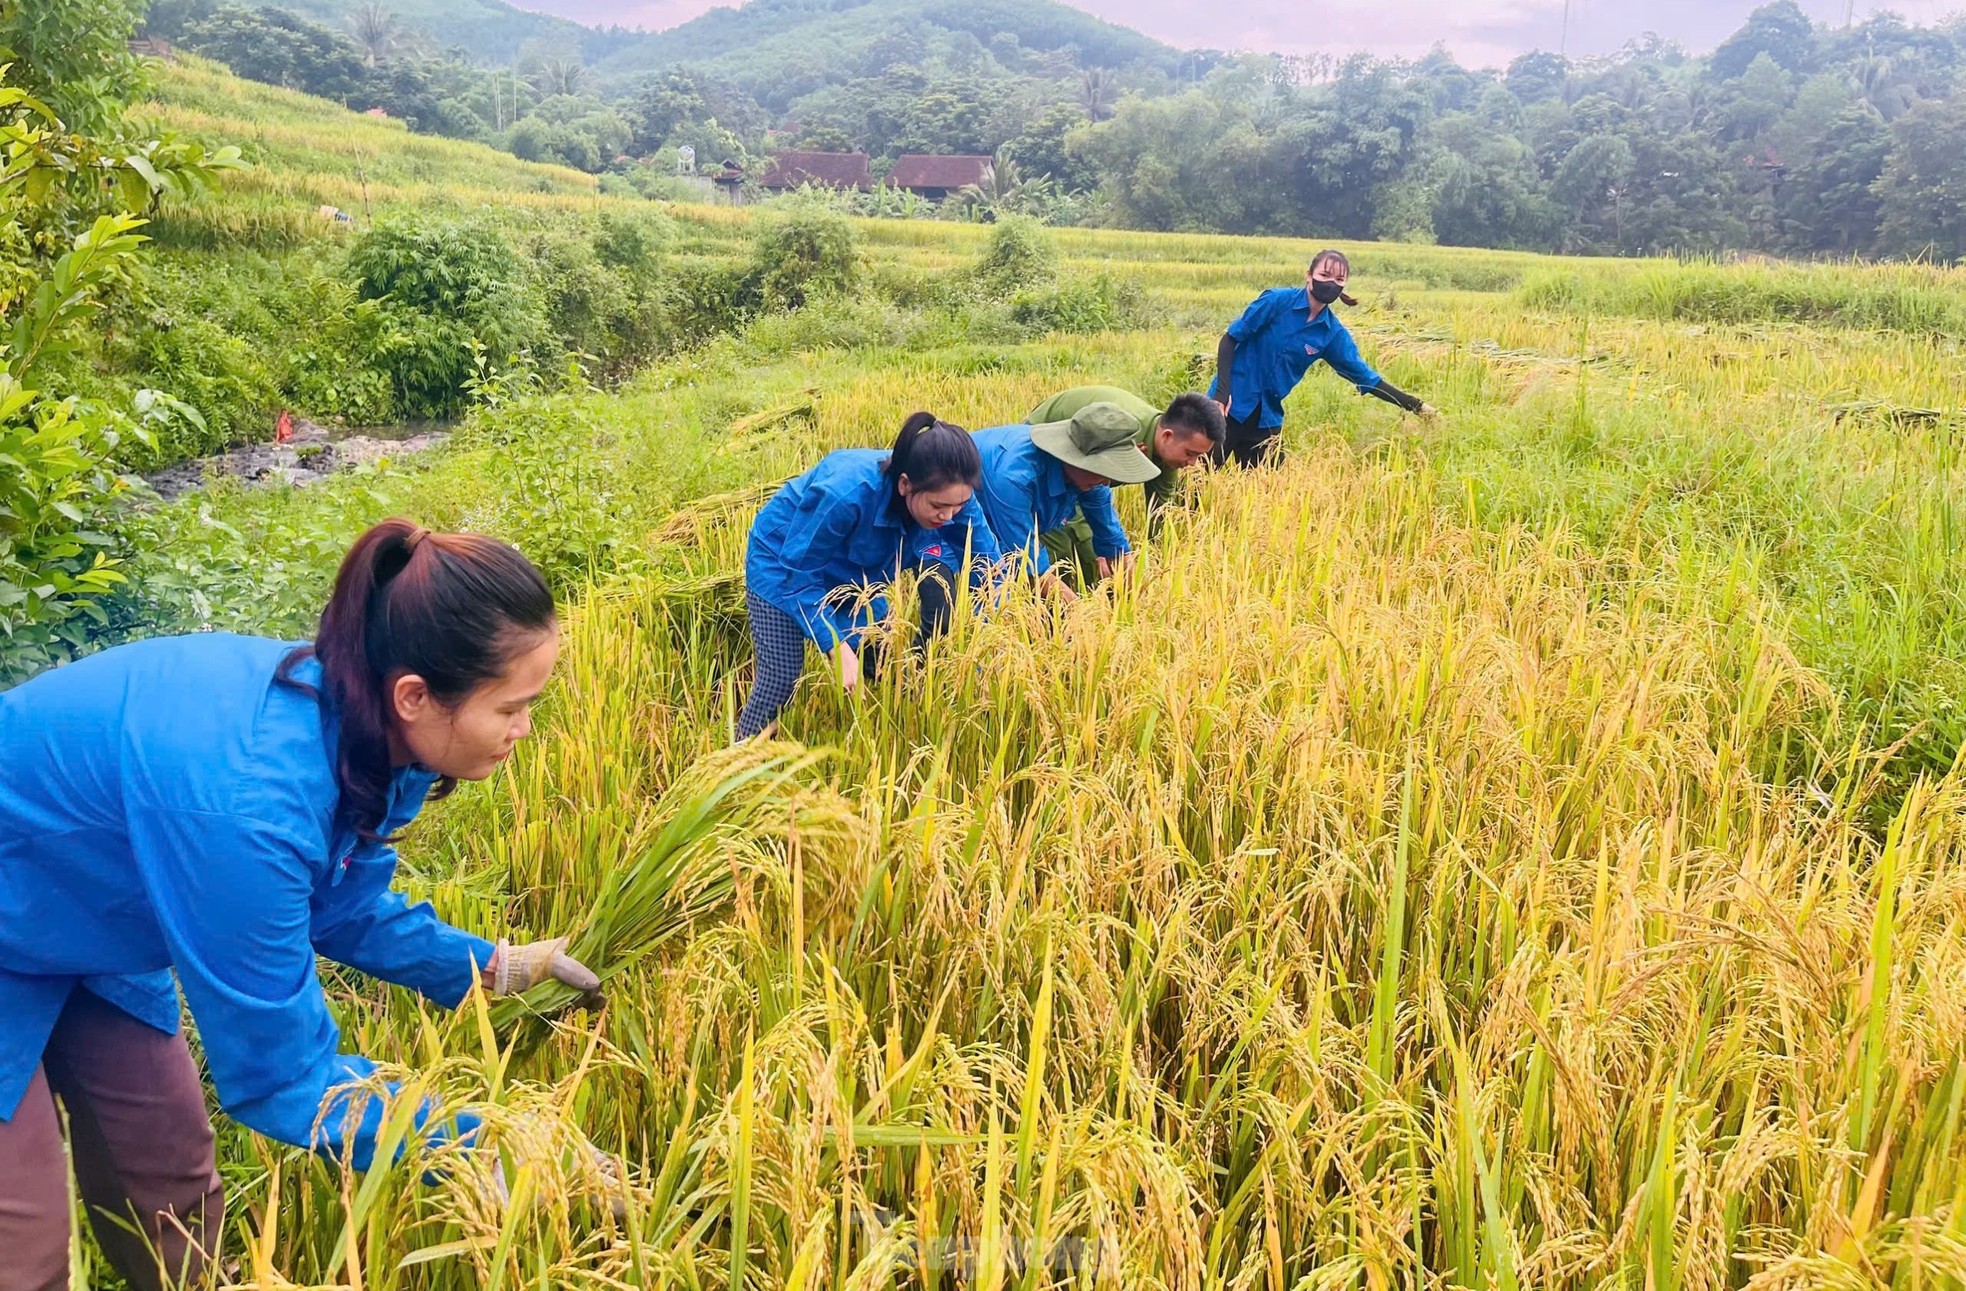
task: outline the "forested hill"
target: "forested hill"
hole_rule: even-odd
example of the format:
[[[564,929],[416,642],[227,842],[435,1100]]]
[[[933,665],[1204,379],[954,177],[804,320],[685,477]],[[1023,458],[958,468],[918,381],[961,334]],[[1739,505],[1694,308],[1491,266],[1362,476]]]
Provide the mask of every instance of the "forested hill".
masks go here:
[[[497,0],[347,0],[156,0],[149,30],[241,73],[364,109],[379,107],[420,131],[477,139],[531,160],[571,165],[650,196],[684,196],[671,184],[684,146],[705,166],[733,157],[756,173],[778,148],[868,152],[876,178],[903,152],[996,154],[995,184],[940,215],[1022,212],[1059,224],[1381,239],[1618,255],[1756,250],[1787,255],[1961,258],[1966,239],[1966,18],[1920,27],[1888,14],[1844,26],[1816,25],[1793,0],[1765,4],[1709,56],[1650,40],[1590,61],[1530,52],[1501,69],[1467,69],[1442,50],[1418,61],[1302,59],[1175,50],[1051,0],[753,0],[658,34],[593,30],[500,7]],[[420,35],[420,15],[482,13],[487,34],[538,19],[542,34],[521,38],[515,61],[488,67]],[[318,23],[279,4],[341,14]],[[869,213],[902,213],[879,197],[862,204]]]
[[[600,62],[596,70],[607,77],[687,63],[779,112],[824,85],[878,73],[895,64],[943,63],[952,68],[981,69],[989,59],[1011,68],[1034,56],[1064,56],[1071,66],[1175,72],[1183,54],[1150,37],[1049,0],[753,0],[739,8],[718,8],[673,29],[625,44]]]

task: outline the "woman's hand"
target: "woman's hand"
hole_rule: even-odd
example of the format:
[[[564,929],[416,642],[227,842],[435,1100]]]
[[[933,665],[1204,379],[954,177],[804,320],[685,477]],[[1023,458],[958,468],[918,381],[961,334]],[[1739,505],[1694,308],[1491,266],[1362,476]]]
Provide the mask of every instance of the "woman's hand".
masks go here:
[[[1106,580],[1112,578],[1116,572],[1124,573],[1132,570],[1137,554],[1132,550],[1128,550],[1115,557],[1096,557],[1096,563],[1100,580]]]
[[[550,978],[583,993],[597,991],[600,985],[598,975],[564,952],[570,938],[563,936],[547,941],[513,945],[501,939],[481,975],[487,993],[497,996],[522,994]]]
[[[1067,580],[1062,577],[1054,570],[1049,570],[1038,579],[1037,588],[1041,594],[1051,596],[1064,603],[1073,603],[1080,599],[1078,593],[1072,588]]]
[[[858,656],[849,644],[842,641],[838,647],[837,661],[840,681],[844,690],[850,695],[856,693],[861,677],[861,670]]]

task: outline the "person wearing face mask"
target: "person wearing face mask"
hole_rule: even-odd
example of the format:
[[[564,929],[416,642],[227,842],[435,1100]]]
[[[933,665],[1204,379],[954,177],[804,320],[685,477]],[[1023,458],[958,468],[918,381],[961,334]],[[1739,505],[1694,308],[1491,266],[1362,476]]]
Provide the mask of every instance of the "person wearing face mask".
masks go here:
[[[1304,287],[1276,288],[1262,293],[1226,331],[1218,344],[1217,375],[1208,392],[1228,417],[1225,443],[1212,455],[1218,465],[1231,459],[1248,468],[1267,460],[1284,422],[1283,403],[1315,362],[1324,361],[1359,390],[1411,413],[1431,418],[1437,412],[1418,398],[1394,387],[1360,357],[1353,338],[1331,306],[1357,303],[1346,291],[1350,264],[1342,252],[1326,249],[1311,260]]]
[[[0,1134],[0,1291],[47,1291],[69,1285],[70,1159],[83,1203],[106,1258],[136,1289],[201,1285],[212,1276],[224,1205],[198,1067],[179,1027],[181,987],[222,1110],[256,1133],[370,1166],[383,1105],[357,1091],[377,1070],[369,1059],[345,1052],[317,973],[318,955],[456,1007],[476,982],[496,994],[518,993],[550,977],[590,992],[599,978],[564,953],[565,938],[514,946],[461,931],[393,890],[396,834],[459,781],[489,778],[530,729],[530,709],[553,669],[560,643],[552,596],[537,570],[518,551],[484,536],[436,533],[396,519],[374,526],[348,551],[312,644],[213,633],[154,639],[117,647],[35,677],[0,698]],[[424,1106],[416,1116],[433,1134],[473,1132],[475,1118]]]
[[[1077,592],[1052,563],[1052,555],[1038,537],[1081,517],[1089,526],[1096,568],[1104,574],[1131,561],[1132,549],[1115,511],[1110,488],[1115,484],[1145,484],[1161,472],[1137,446],[1138,418],[1111,402],[1092,402],[1061,422],[1007,425],[977,432],[976,442],[982,458],[982,504],[991,529],[1006,555],[1021,555],[1042,592],[1068,602],[1077,599]]]
[[[746,601],[756,656],[756,681],[737,722],[737,739],[749,739],[770,729],[797,686],[808,640],[833,659],[843,686],[850,692],[878,666],[867,633],[888,618],[886,597],[877,591],[906,570],[918,570],[922,633],[916,646],[946,630],[954,611],[949,573],[967,568],[972,585],[983,586],[1002,554],[975,496],[982,477],[977,445],[966,430],[919,411],[906,420],[890,452],[849,448],[830,453],[811,470],[784,485],[760,511],[750,531],[746,561]]]
[[[1177,492],[1179,472],[1205,459],[1223,442],[1226,427],[1221,409],[1204,394],[1188,393],[1177,396],[1162,413],[1137,395],[1113,386],[1094,385],[1065,390],[1041,402],[1025,419],[1031,425],[1066,422],[1091,403],[1110,403],[1135,420],[1134,443],[1159,472],[1142,486],[1147,506],[1149,540],[1158,535],[1164,510]],[[1081,587],[1109,574],[1111,565],[1096,555],[1091,525],[1082,513],[1039,537],[1054,564],[1069,565]]]

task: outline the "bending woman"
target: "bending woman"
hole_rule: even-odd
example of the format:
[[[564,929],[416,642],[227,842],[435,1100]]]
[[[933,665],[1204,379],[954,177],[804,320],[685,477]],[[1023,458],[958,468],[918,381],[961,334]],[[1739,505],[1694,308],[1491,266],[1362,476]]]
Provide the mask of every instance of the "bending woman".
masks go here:
[[[376,1070],[368,1059],[344,1052],[317,974],[317,954],[455,1007],[478,977],[494,993],[517,993],[550,976],[590,991],[597,978],[563,953],[565,938],[515,947],[462,932],[392,890],[395,837],[432,797],[492,773],[530,729],[530,708],[555,664],[559,639],[551,595],[536,569],[515,549],[479,535],[435,534],[394,519],[371,528],[348,552],[312,645],[223,634],[178,636],[124,645],[42,675],[0,699],[0,1074],[0,1290],[39,1291],[68,1284],[69,1220],[61,1102],[81,1195],[104,1253],[134,1288],[196,1283],[208,1275],[220,1233],[222,1197],[198,1070],[181,1032],[174,972],[197,1028],[221,1108],[267,1137],[369,1165],[383,1109],[351,1088]]]
[[[905,569],[929,571],[919,582],[922,634],[918,646],[947,628],[954,607],[946,574],[965,567],[979,586],[1002,556],[975,497],[982,475],[978,448],[966,430],[919,411],[907,419],[890,453],[855,448],[831,452],[808,472],[786,484],[760,511],[751,529],[746,560],[746,601],[756,654],[756,679],[736,726],[739,740],[761,734],[774,724],[802,673],[807,640],[835,659],[842,685],[852,692],[862,676],[867,631],[888,618],[886,598],[868,589],[889,584]]]
[[[1336,303],[1357,304],[1346,292],[1350,263],[1342,251],[1324,250],[1311,260],[1304,287],[1276,288],[1263,292],[1225,332],[1218,346],[1217,376],[1209,391],[1227,416],[1226,438],[1213,455],[1218,465],[1231,458],[1245,466],[1261,465],[1270,454],[1284,421],[1283,402],[1316,362],[1323,361],[1365,395],[1376,397],[1410,413],[1432,417],[1436,411],[1414,396],[1396,388],[1361,358],[1352,336],[1331,307]]]

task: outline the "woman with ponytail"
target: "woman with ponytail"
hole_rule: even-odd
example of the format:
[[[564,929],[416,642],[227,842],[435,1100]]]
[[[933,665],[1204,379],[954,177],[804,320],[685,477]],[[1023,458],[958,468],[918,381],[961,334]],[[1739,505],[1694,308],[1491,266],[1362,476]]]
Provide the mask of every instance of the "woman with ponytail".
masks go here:
[[[1350,263],[1341,251],[1325,249],[1312,258],[1302,287],[1275,288],[1262,293],[1226,331],[1218,344],[1217,376],[1209,391],[1227,417],[1226,438],[1213,454],[1218,465],[1232,458],[1243,466],[1258,466],[1268,458],[1284,423],[1282,404],[1316,362],[1323,361],[1364,395],[1371,395],[1410,413],[1431,418],[1437,414],[1431,406],[1392,385],[1362,359],[1350,332],[1337,317],[1333,305],[1356,306],[1357,302],[1347,291]]]
[[[590,991],[597,977],[564,954],[565,940],[495,946],[393,892],[394,840],[430,798],[492,773],[530,729],[530,708],[555,664],[559,639],[552,598],[537,570],[517,550],[483,536],[433,533],[394,519],[367,531],[347,554],[312,644],[210,633],[142,641],[86,658],[0,694],[0,1135],[0,1291],[42,1291],[67,1285],[69,1230],[62,1110],[80,1193],[104,1253],[134,1288],[197,1284],[208,1277],[221,1225],[222,1195],[198,1070],[178,1024],[181,986],[223,1111],[259,1134],[369,1165],[382,1106],[355,1091],[376,1067],[344,1051],[317,974],[317,954],[455,1007],[477,981],[493,993],[518,993],[550,976]]]
[[[756,678],[736,729],[740,740],[764,733],[790,698],[803,667],[807,640],[834,658],[843,687],[852,692],[875,661],[865,660],[867,631],[887,618],[887,600],[877,591],[904,570],[925,570],[920,582],[922,635],[917,645],[946,629],[953,610],[948,573],[964,568],[979,586],[1002,556],[975,497],[982,476],[978,449],[967,431],[922,411],[907,418],[889,454],[866,448],[834,451],[808,472],[786,484],[760,511],[751,529],[746,560],[746,601],[756,653]]]

